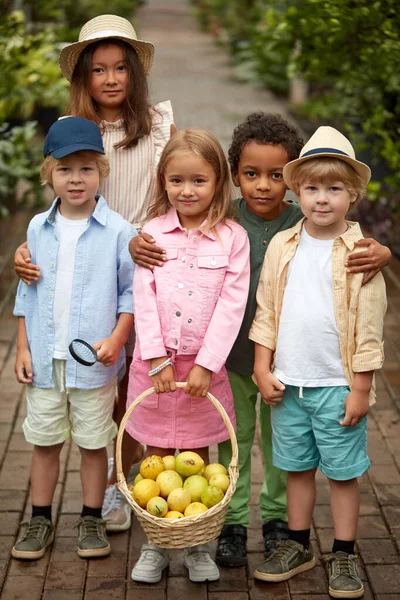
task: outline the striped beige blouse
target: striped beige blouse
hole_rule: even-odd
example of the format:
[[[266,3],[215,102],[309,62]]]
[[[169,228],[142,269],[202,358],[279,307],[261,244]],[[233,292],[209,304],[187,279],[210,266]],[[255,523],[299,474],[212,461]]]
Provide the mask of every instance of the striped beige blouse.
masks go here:
[[[102,184],[100,190],[111,209],[117,212],[135,227],[140,227],[144,220],[147,209],[154,196],[155,190],[155,173],[162,151],[170,136],[170,127],[173,122],[172,106],[169,100],[155,105],[153,112],[153,121],[150,135],[141,138],[136,146],[127,150],[122,148],[116,149],[114,145],[118,143],[126,136],[121,119],[112,123],[103,121],[103,141],[106,154],[110,162],[110,174]]]

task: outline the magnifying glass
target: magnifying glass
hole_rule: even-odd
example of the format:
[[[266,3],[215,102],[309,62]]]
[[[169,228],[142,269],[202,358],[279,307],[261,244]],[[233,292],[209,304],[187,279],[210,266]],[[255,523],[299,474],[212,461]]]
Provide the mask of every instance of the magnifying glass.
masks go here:
[[[85,366],[92,366],[96,363],[98,359],[96,350],[89,344],[83,340],[79,339],[74,339],[69,346],[69,351],[73,358],[79,363]]]

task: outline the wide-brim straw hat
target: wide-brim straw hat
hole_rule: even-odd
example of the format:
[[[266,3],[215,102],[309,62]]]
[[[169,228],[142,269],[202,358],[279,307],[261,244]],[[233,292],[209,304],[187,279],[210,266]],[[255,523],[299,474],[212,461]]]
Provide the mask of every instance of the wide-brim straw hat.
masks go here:
[[[94,18],[87,22],[82,28],[80,32],[78,42],[73,43],[63,48],[59,56],[59,62],[61,70],[68,81],[71,81],[72,75],[81,53],[87,46],[95,42],[108,39],[109,38],[121,40],[133,47],[142,63],[145,74],[149,74],[154,58],[154,46],[151,42],[143,41],[138,39],[135,30],[129,21],[116,15],[106,14]]]
[[[283,177],[286,184],[290,189],[292,185],[292,178],[294,169],[308,160],[319,157],[330,157],[339,159],[351,165],[365,183],[369,182],[371,175],[370,167],[356,159],[354,149],[351,143],[344,135],[334,128],[329,126],[320,126],[317,130],[301,150],[300,157],[286,164],[283,170]]]

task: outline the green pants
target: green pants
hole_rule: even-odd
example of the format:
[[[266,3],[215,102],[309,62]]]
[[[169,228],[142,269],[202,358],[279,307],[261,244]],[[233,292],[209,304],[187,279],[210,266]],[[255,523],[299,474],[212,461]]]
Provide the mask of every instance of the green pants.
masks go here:
[[[233,394],[237,425],[237,437],[239,453],[239,477],[236,490],[230,502],[225,523],[230,524],[240,524],[246,527],[250,525],[251,473],[251,452],[255,435],[257,412],[256,408],[258,389],[250,376],[228,372],[230,382]],[[272,461],[272,436],[270,407],[261,401],[259,414],[261,430],[261,447],[264,459],[264,480],[260,496],[260,506],[261,518],[263,522],[278,518],[287,521],[286,487],[286,472],[274,467]],[[219,462],[227,467],[231,459],[231,444],[229,440],[219,444]]]

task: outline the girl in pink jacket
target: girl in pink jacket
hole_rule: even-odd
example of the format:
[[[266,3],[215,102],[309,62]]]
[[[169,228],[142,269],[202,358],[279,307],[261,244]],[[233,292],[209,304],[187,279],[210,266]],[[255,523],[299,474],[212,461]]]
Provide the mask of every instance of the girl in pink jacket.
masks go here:
[[[214,136],[201,130],[187,129],[176,133],[166,145],[158,166],[156,199],[149,211],[149,221],[142,230],[152,236],[158,245],[166,249],[166,265],[150,270],[137,265],[134,280],[135,318],[137,340],[130,372],[128,405],[147,388],[154,386],[155,392],[136,408],[126,428],[131,436],[147,445],[147,454],[163,456],[174,454],[176,448],[196,451],[208,463],[208,446],[229,439],[228,432],[219,413],[205,397],[208,391],[217,397],[235,426],[233,399],[224,364],[238,333],[243,317],[249,289],[249,245],[246,230],[228,217],[231,203],[229,172],[223,150]],[[132,572],[132,579],[150,583],[159,581],[169,560],[165,550],[146,544]],[[219,573],[206,548],[198,547],[186,550],[185,561],[192,581],[218,580]],[[187,381],[185,389],[176,389],[175,381]]]

